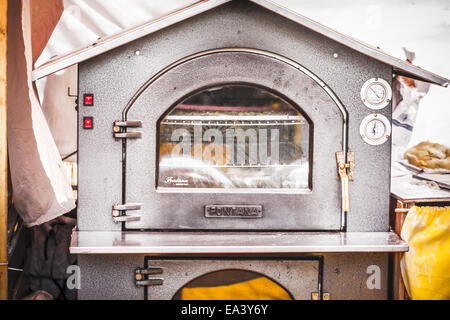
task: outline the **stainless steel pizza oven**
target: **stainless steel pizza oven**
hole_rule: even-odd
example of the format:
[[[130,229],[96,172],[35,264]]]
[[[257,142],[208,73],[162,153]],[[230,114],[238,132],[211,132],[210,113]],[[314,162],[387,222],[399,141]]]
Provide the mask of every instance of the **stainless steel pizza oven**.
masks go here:
[[[407,245],[389,230],[391,82],[393,71],[438,84],[441,79],[267,1],[210,1],[198,3],[162,19],[104,40],[65,58],[67,63],[79,63],[78,226],[73,235],[71,251],[79,256],[82,283],[79,298],[164,299],[195,297],[190,289],[215,284],[225,286],[238,281],[252,281],[261,277],[284,288],[276,298],[312,299],[389,298],[389,253],[407,250]],[[371,287],[370,276],[379,277]],[[56,61],[42,69],[55,67]]]

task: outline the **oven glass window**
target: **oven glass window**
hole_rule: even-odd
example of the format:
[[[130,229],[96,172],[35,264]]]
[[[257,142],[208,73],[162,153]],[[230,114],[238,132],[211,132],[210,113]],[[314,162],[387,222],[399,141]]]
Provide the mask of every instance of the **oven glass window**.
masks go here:
[[[184,286],[174,295],[173,300],[293,300],[292,295],[282,286],[273,280],[259,273],[250,271],[233,269],[234,270],[224,270],[208,273],[191,281]]]
[[[159,123],[159,171],[157,184],[158,188],[209,188],[232,189],[309,189],[310,166],[309,161],[310,124],[300,110],[277,95],[261,88],[245,85],[225,85],[204,90],[191,96],[176,106]]]

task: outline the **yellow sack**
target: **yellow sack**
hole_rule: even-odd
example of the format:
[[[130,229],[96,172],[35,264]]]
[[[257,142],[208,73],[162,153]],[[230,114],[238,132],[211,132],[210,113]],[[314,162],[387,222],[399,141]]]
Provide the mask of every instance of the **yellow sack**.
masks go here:
[[[412,300],[445,300],[450,299],[450,207],[443,208],[439,207],[412,207],[406,218],[401,232],[401,236],[410,246],[409,252],[405,253],[401,261],[401,270],[406,289]]]
[[[260,277],[255,279],[234,284],[211,287],[204,287],[184,288],[182,289],[181,300],[291,300],[290,295],[279,285],[269,279],[264,277]]]

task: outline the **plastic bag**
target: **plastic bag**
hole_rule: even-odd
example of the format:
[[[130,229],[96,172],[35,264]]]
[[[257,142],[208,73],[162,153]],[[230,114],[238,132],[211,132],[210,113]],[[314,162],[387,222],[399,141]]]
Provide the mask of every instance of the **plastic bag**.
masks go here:
[[[442,300],[450,299],[450,207],[412,207],[406,218],[401,232],[401,236],[410,246],[409,252],[405,253],[401,261],[401,270],[405,286],[410,297],[414,300],[421,300],[425,299],[434,300]]]
[[[427,95],[431,84],[400,76],[396,76],[393,83],[393,107],[392,122],[393,126],[392,139],[393,155],[392,159],[395,161],[399,161],[403,159],[403,156],[410,142],[414,125],[417,117],[420,101]],[[412,63],[415,58],[415,53],[407,50],[403,47],[407,60],[407,62]]]
[[[205,287],[183,288],[181,298],[183,300],[291,300],[290,294],[280,286],[271,280],[265,277],[258,278],[233,284],[220,286]]]

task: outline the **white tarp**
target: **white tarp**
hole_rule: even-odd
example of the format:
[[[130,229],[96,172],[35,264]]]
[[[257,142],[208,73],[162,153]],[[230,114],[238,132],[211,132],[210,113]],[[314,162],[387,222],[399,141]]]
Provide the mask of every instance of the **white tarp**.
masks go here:
[[[22,12],[19,1],[9,3],[15,3],[8,9],[16,14],[16,19],[10,19],[9,36],[13,40],[9,41],[8,90],[8,150],[13,193],[14,205],[27,226],[35,226],[55,218],[75,208],[75,201],[67,174],[64,170],[59,153],[43,113],[35,90],[29,76],[32,70],[32,61],[30,19],[28,12],[30,12],[29,0],[24,0]]]

